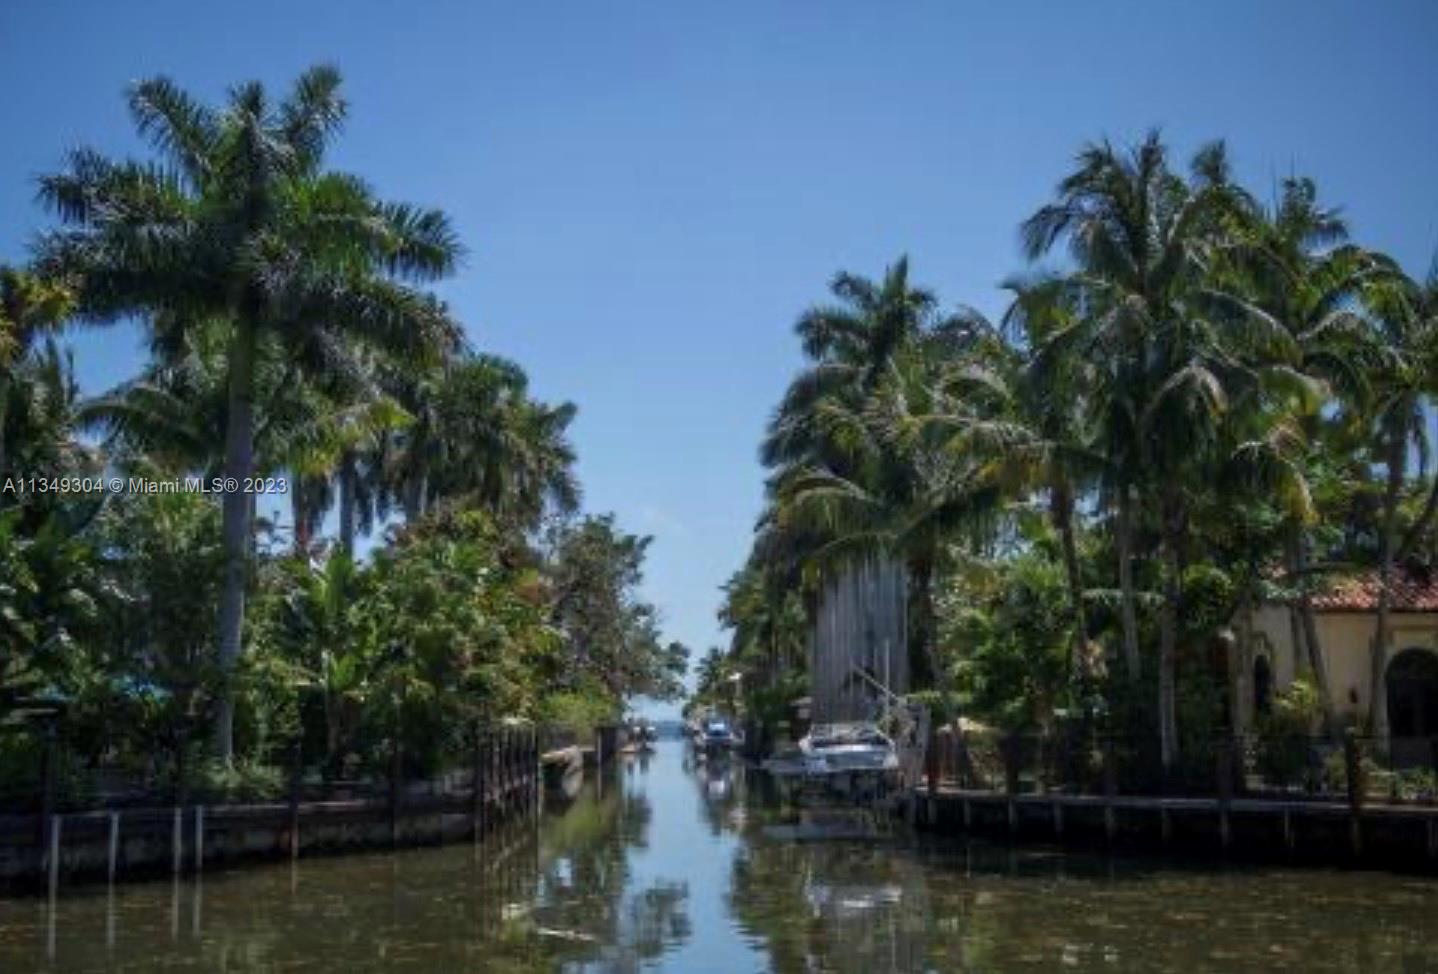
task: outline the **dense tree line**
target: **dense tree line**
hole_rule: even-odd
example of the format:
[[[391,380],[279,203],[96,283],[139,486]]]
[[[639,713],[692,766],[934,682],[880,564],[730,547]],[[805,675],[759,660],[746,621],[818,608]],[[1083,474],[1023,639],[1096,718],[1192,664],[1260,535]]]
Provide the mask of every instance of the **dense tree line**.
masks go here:
[[[569,429],[576,407],[535,400],[520,366],[469,347],[462,326],[426,286],[456,271],[464,251],[443,212],[380,199],[360,177],[329,168],[325,155],[348,113],[336,70],[310,69],[280,101],[253,82],[232,88],[223,107],[206,106],[163,77],[132,86],[128,108],[152,155],[133,161],[77,149],[38,189],[57,226],[39,235],[30,266],[0,270],[0,721],[13,723],[42,704],[62,708],[61,734],[90,761],[154,765],[154,754],[263,761],[298,739],[312,762],[334,771],[374,755],[376,742],[401,738],[415,763],[435,763],[449,741],[480,722],[519,717],[582,723],[615,718],[632,694],[674,695],[686,661],[683,647],[662,641],[657,612],[637,595],[647,540],[624,533],[609,516],[582,516]],[[139,375],[96,397],[81,396],[61,340],[64,327],[140,321],[150,353]],[[156,482],[270,479],[284,484],[263,499],[254,491],[136,493],[84,487],[100,476]]]
[[[1404,566],[1432,560],[1438,481],[1429,475],[1427,414],[1438,391],[1438,275],[1414,280],[1390,257],[1352,241],[1339,210],[1322,201],[1312,180],[1290,177],[1267,202],[1234,181],[1223,144],[1208,145],[1180,168],[1156,133],[1127,150],[1104,142],[1084,147],[1051,199],[1021,223],[1019,238],[1029,266],[1006,283],[1009,304],[997,322],[968,307],[946,312],[935,295],[911,282],[908,259],[900,259],[876,282],[845,272],[831,282],[832,302],[805,312],[795,328],[808,360],[776,410],[760,453],[769,471],[767,502],[748,562],[729,584],[721,618],[734,630],[731,645],[705,659],[701,689],[712,696],[726,674],[739,673],[756,693],[787,680],[803,665],[805,624],[825,577],[853,559],[882,554],[908,566],[912,665],[918,686],[1004,727],[1035,730],[1077,713],[1159,740],[1165,767],[1181,759],[1184,736],[1208,733],[1223,719],[1226,689],[1205,664],[1214,633],[1236,618],[1237,652],[1247,654],[1251,613],[1264,598],[1289,603],[1301,641],[1303,677],[1331,702],[1310,598],[1334,572],[1370,568],[1380,581],[1372,670],[1382,686],[1395,575]],[[1382,692],[1362,723],[1380,736],[1387,728]]]

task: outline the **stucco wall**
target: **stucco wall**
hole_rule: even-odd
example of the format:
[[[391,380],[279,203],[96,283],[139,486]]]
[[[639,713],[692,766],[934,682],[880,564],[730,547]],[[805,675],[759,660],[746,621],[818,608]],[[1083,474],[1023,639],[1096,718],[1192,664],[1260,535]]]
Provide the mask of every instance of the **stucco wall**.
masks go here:
[[[1340,715],[1357,717],[1366,714],[1371,696],[1370,675],[1370,650],[1376,627],[1374,614],[1360,612],[1326,612],[1317,614],[1317,624],[1335,708]],[[1255,613],[1255,636],[1262,635],[1263,640],[1255,639],[1257,645],[1267,642],[1276,691],[1287,687],[1295,678],[1295,658],[1287,607],[1265,606]],[[1419,647],[1438,652],[1438,613],[1393,613],[1389,659],[1406,648]],[[1241,700],[1243,715],[1251,718],[1251,677],[1243,682],[1247,699]]]

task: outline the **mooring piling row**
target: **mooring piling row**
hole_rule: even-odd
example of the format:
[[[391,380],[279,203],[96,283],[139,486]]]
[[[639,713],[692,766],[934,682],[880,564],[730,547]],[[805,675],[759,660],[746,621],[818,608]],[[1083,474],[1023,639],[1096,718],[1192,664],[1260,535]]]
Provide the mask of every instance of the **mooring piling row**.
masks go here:
[[[396,775],[380,798],[349,798],[311,803],[303,802],[298,762],[291,775],[288,800],[281,804],[227,806],[216,817],[213,804],[177,804],[167,807],[68,813],[48,812],[37,818],[38,845],[31,869],[15,878],[22,883],[26,875],[44,884],[53,896],[64,875],[103,874],[108,884],[119,882],[131,868],[165,867],[164,843],[168,839],[169,874],[177,878],[189,871],[197,877],[203,873],[207,860],[251,852],[234,838],[253,828],[274,833],[274,848],[296,861],[304,844],[304,830],[311,821],[321,828],[358,817],[376,816],[386,823],[389,842],[429,841],[431,820],[441,838],[451,838],[455,812],[469,817],[469,832],[477,844],[503,821],[540,812],[542,780],[538,734],[531,729],[507,728],[476,735],[468,793],[452,791],[447,783],[424,798],[405,799],[404,785]],[[363,844],[376,838],[369,836],[341,840]],[[407,823],[421,821],[420,835]],[[68,860],[63,856],[67,847],[73,850]],[[315,841],[326,842],[323,831]]]

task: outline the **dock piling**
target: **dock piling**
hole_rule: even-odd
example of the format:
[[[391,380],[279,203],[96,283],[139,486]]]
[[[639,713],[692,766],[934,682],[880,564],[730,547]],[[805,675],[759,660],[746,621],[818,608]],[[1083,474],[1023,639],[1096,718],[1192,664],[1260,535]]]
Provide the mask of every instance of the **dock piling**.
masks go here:
[[[107,873],[109,884],[113,885],[116,880],[119,848],[120,824],[120,812],[112,811],[109,816],[108,867]]]
[[[1233,792],[1234,776],[1234,749],[1230,740],[1226,738],[1219,742],[1217,753],[1217,783],[1220,845],[1225,852],[1230,848],[1231,840],[1230,804]]]
[[[476,721],[475,728],[475,754],[471,755],[472,759],[470,766],[470,790],[473,794],[473,803],[469,811],[469,823],[477,846],[479,842],[480,830],[480,820],[483,816],[482,809],[485,798],[485,787],[482,783],[485,772],[485,739]]]
[[[1347,793],[1350,812],[1350,843],[1354,858],[1361,856],[1362,848],[1362,834],[1361,815],[1366,785],[1356,740],[1350,732],[1344,739],[1344,753]]]
[[[289,849],[291,861],[297,859],[300,849],[299,821],[303,766],[303,755],[300,741],[296,740],[292,747],[289,798]]]
[[[194,875],[198,876],[204,869],[204,804],[198,804],[194,809]]]
[[[60,859],[62,816],[58,815],[51,816],[49,831],[48,868],[49,894],[53,901],[58,889]]]
[[[1105,831],[1107,840],[1111,845],[1116,835],[1116,811],[1114,805],[1114,798],[1117,792],[1117,767],[1113,740],[1110,738],[1105,740],[1103,760],[1104,796],[1104,813]]]
[[[172,841],[172,872],[174,876],[178,877],[182,869],[183,851],[183,833],[182,810],[178,805],[173,810]]]

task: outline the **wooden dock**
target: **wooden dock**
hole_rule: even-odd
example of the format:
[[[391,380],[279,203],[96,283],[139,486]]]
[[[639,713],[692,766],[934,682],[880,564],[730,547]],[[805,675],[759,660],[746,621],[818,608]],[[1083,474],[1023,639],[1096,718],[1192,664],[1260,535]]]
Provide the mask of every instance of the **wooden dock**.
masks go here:
[[[1216,852],[1239,859],[1274,860],[1352,866],[1378,866],[1438,873],[1438,805],[1365,803],[1357,808],[1345,802],[1251,797],[1177,797],[1040,793],[1011,794],[919,785],[907,795],[907,817],[919,829],[948,834],[969,834],[1020,840],[1153,849],[1208,855]]]

